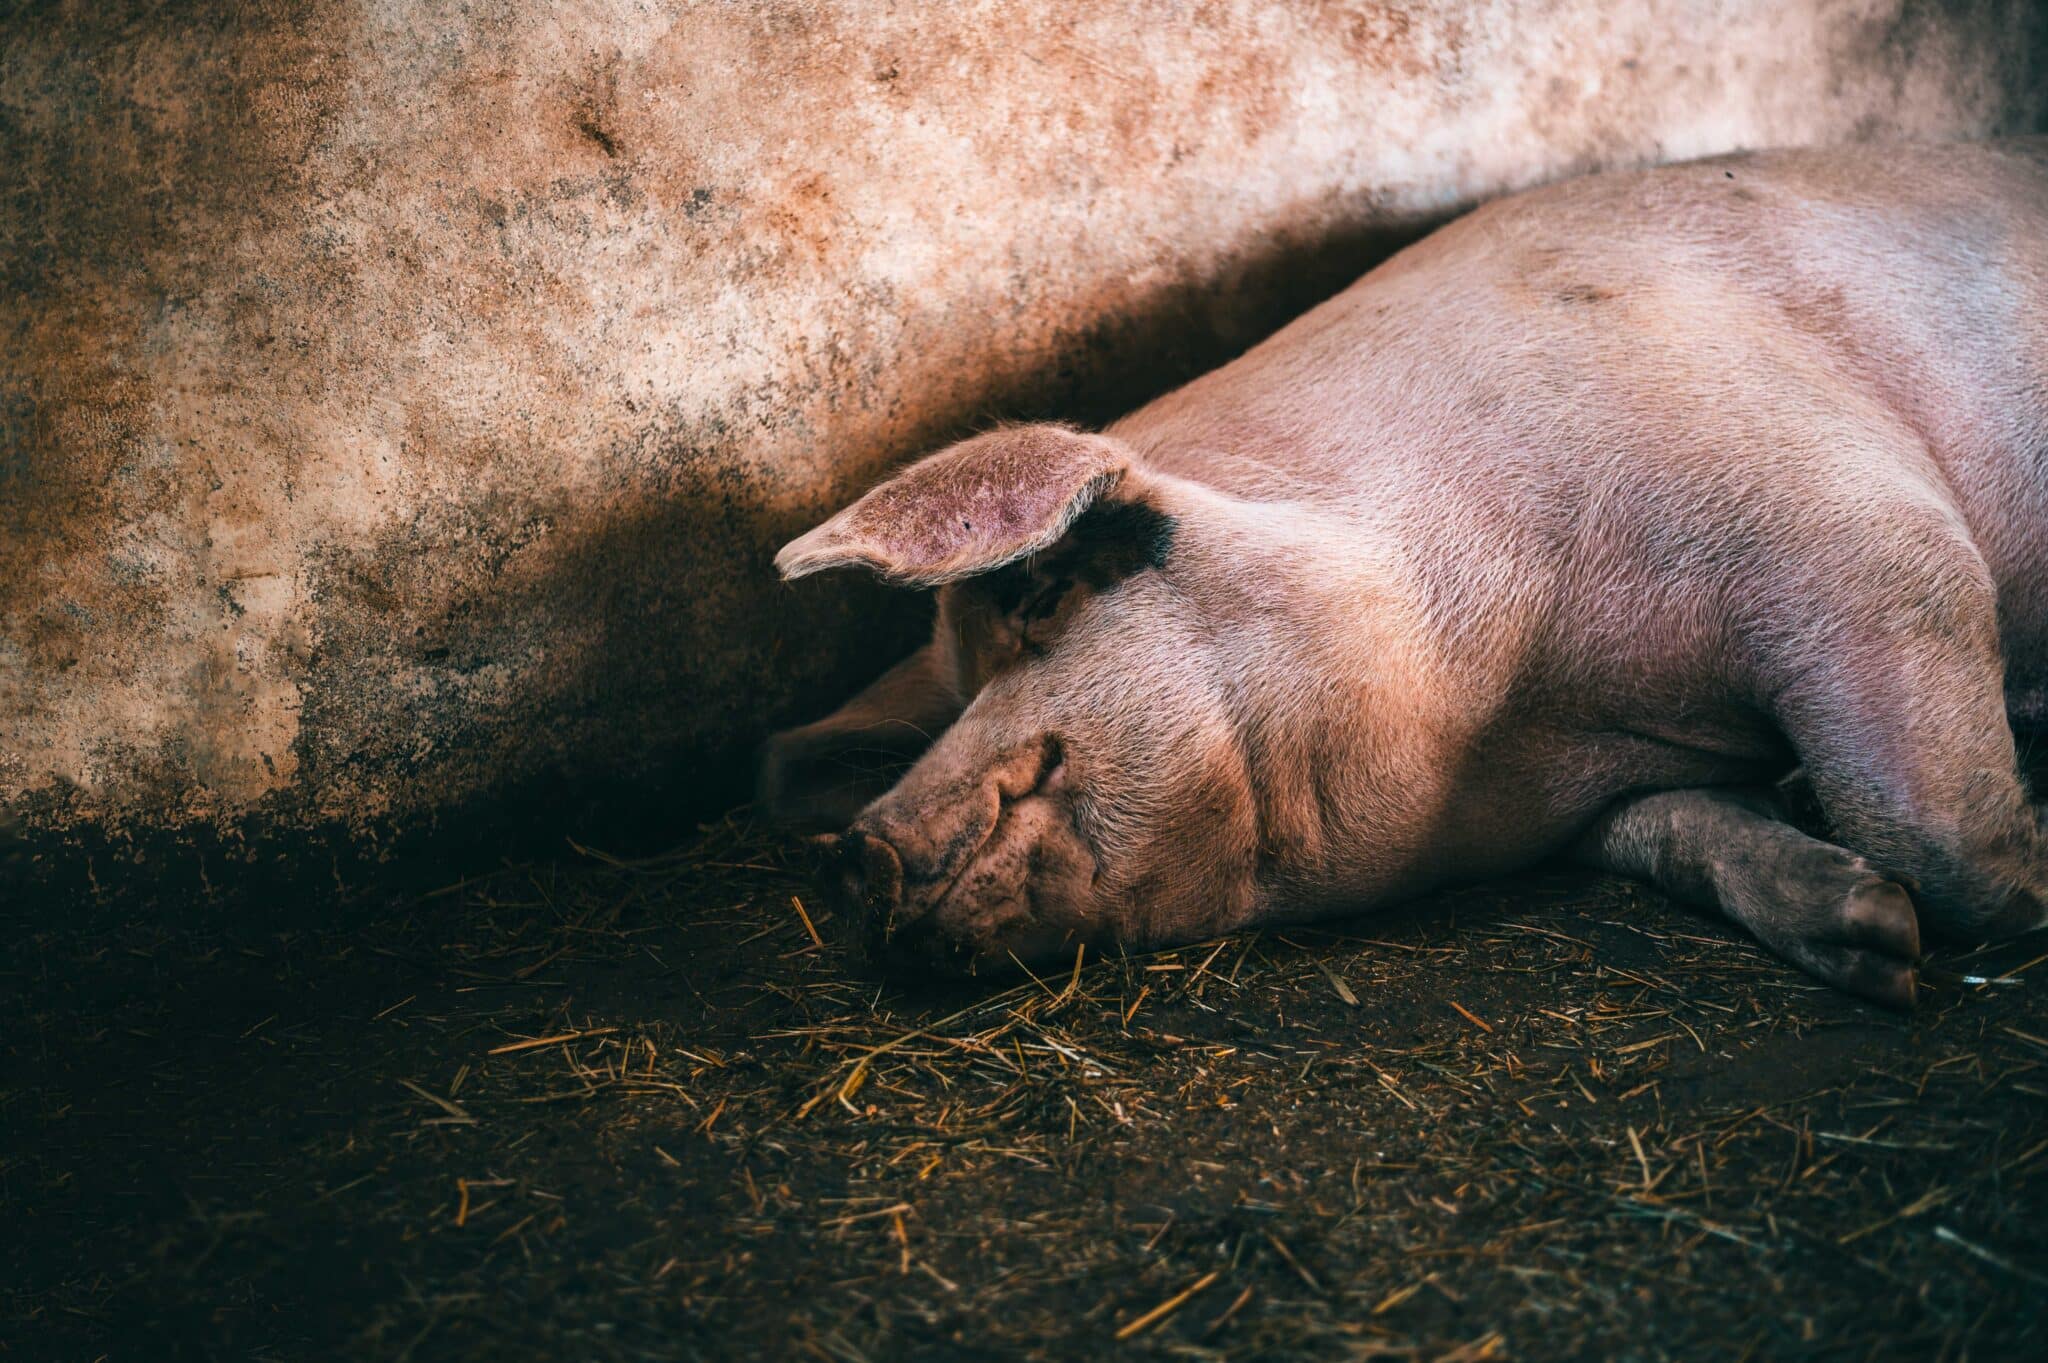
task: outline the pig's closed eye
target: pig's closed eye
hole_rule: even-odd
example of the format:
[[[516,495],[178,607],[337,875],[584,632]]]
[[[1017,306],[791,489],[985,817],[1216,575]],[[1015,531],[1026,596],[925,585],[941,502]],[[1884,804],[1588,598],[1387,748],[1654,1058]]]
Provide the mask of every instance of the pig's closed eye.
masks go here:
[[[1042,656],[1051,642],[1053,627],[1050,623],[1073,585],[1071,581],[1057,581],[1047,584],[1027,598],[1017,611],[1021,640],[1026,649],[1035,655]]]
[[[1019,609],[1020,619],[1026,623],[1046,618],[1054,613],[1072,584],[1065,581],[1055,581],[1046,584],[1030,596]]]

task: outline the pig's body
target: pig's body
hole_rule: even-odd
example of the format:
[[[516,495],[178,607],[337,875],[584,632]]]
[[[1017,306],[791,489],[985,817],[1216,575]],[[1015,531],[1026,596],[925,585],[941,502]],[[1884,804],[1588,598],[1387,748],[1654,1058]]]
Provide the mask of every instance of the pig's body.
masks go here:
[[[1130,502],[1176,529],[1155,562],[1102,578],[1053,635],[1082,671],[1060,674],[982,583],[1025,551],[889,541],[876,530],[888,488],[785,551],[786,571],[858,561],[911,581],[945,582],[939,639],[915,677],[783,741],[774,763],[893,718],[990,732],[945,739],[861,819],[856,881],[893,880],[896,918],[930,862],[928,920],[970,959],[1089,936],[1145,945],[1267,918],[1349,909],[1572,850],[1720,906],[1816,973],[1898,1003],[1910,1000],[1920,918],[1951,932],[1988,935],[2037,925],[2048,880],[2037,824],[2015,777],[2007,704],[2024,720],[2048,694],[2048,138],[1993,144],[1743,156],[1568,183],[1487,206],[1409,249],[1248,354],[1115,424],[1073,467],[1092,478],[1025,549],[1056,556],[1078,508]],[[1032,726],[1053,735],[1065,806],[1080,851],[1010,857],[1018,889],[987,877],[998,910],[941,922],[982,877],[948,861],[981,861],[1020,793],[919,850],[916,824],[937,824]],[[1061,459],[1034,449],[996,472],[983,452],[967,492],[903,478],[886,529],[945,527],[965,503],[1027,523],[1050,488],[1025,485]],[[1123,763],[1071,761],[1082,696],[1132,722],[1144,695],[1201,716]],[[1152,841],[1228,845],[1207,886],[1184,871],[1120,868],[1102,849],[1143,814]],[[1762,788],[1802,763],[1841,849],[1790,830]],[[1162,793],[1168,741],[1215,748]],[[1001,679],[987,725],[970,725],[979,693]],[[1035,708],[1022,729],[997,714]]]
[[[1773,687],[1771,654],[1750,639],[1782,605],[1756,599],[1776,580],[1795,604],[1816,584],[1871,591],[1870,572],[1915,533],[1968,536],[1997,586],[2014,695],[2048,684],[2048,140],[2001,149],[1938,147],[1746,156],[1569,183],[1488,206],[1428,238],[1241,358],[1110,427],[1149,465],[1250,500],[1281,503],[1316,554],[1295,574],[1248,584],[1283,649],[1340,648],[1367,688],[1378,673],[1405,695],[1373,697],[1381,708],[1425,703],[1447,787],[1421,781],[1410,810],[1420,878],[1508,869],[1554,850],[1616,793],[1772,776],[1789,765],[1785,740],[1757,702]],[[1327,588],[1360,551],[1371,570],[1398,569],[1402,669],[1375,666],[1376,639],[1342,636],[1346,613]],[[1905,604],[1881,592],[1846,608],[1881,612]]]

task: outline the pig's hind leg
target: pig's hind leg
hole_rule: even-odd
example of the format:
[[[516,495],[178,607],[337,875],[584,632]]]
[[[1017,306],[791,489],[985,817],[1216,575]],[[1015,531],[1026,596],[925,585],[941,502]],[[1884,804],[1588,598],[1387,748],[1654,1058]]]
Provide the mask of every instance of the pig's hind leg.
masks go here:
[[[1910,887],[1927,936],[1979,942],[2041,927],[2048,898],[2048,865],[2040,819],[2021,781],[2012,726],[2008,719],[1994,589],[1972,549],[1900,526],[1890,531],[1895,553],[1867,556],[1852,598],[1808,600],[1814,626],[1802,636],[1774,694],[1774,714],[1798,754],[1830,838]]]
[[[1574,860],[1649,881],[1676,899],[1725,914],[1785,958],[1832,985],[1894,1007],[1913,1006],[1920,935],[1914,906],[1905,889],[1855,853],[1804,834],[1788,822],[1775,794],[1761,789],[1701,789],[1660,792],[1620,803],[1602,815],[1573,847]]]

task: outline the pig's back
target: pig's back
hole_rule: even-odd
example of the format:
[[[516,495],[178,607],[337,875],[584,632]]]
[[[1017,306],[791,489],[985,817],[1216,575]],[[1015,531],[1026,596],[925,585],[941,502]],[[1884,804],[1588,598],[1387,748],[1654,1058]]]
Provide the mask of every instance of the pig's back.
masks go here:
[[[1901,420],[1935,460],[2001,590],[2010,644],[2037,654],[2048,637],[2048,137],[1989,144],[1868,149],[1833,159],[1819,153],[1761,159],[1755,197],[1742,208],[1766,219],[1752,230],[1733,212],[1719,257],[1733,276],[1836,362],[1847,384]],[[1722,166],[1724,185],[1741,186],[1744,167]]]
[[[1828,434],[1864,423],[1908,428],[1932,455],[2002,588],[2014,656],[2048,659],[2048,137],[1990,143],[1755,153],[1568,182],[1490,204],[1430,236],[1236,361],[1128,417],[1114,428],[1159,467],[1250,497],[1285,497],[1380,519],[1435,561],[1483,554],[1485,575],[1538,583],[1561,543],[1583,534],[1587,507],[1693,483],[1703,498],[1741,496],[1743,477],[1785,479],[1804,456],[1818,482],[1856,476],[1859,453]],[[1810,485],[1782,488],[1790,511]]]

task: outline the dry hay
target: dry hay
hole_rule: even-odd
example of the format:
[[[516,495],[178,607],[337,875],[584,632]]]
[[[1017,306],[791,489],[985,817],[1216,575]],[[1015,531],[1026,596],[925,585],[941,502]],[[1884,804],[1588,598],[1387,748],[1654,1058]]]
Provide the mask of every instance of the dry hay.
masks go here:
[[[2039,1228],[2048,1203],[2048,993],[2039,942],[1943,960],[1918,1015],[1894,1018],[1817,987],[1726,930],[1624,882],[1558,874],[1447,895],[1396,914],[1245,936],[942,989],[883,986],[858,969],[785,848],[729,822],[670,855],[632,862],[574,846],[378,910],[234,921],[31,925],[10,948],[1,1187],[16,1235],[0,1310],[0,1357],[176,1357],[987,1358],[1146,1355],[1241,1359],[1946,1358],[2040,1355],[2048,1274]]]

